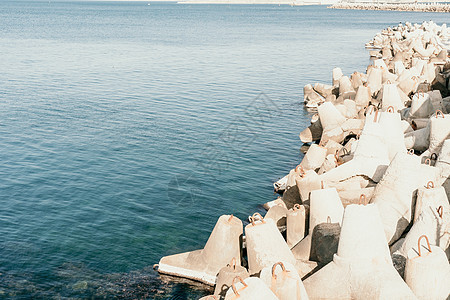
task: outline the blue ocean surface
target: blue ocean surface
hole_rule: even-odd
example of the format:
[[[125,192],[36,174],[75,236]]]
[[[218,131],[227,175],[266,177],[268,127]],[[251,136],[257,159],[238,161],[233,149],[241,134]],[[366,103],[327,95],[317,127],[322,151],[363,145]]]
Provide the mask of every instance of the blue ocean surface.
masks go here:
[[[25,299],[110,298],[196,299],[212,291],[205,285],[158,275],[151,267],[163,256],[202,248],[220,214],[232,214],[244,220],[255,211],[262,211],[261,204],[274,199],[272,183],[301,161],[299,132],[308,125],[311,115],[302,108],[302,89],[305,84],[319,82],[330,83],[332,67],[339,66],[347,76],[354,71],[364,71],[369,61],[364,45],[377,31],[399,22],[433,20],[438,23],[448,21],[448,14],[430,13],[334,10],[321,6],[296,7],[272,5],[183,5],[172,3],[111,2],[0,1],[0,298]]]

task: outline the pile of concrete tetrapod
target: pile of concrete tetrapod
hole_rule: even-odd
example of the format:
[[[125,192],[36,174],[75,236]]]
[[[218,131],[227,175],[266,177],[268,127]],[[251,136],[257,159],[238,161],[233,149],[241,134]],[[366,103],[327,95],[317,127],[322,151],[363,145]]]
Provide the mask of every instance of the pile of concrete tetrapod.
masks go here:
[[[450,32],[445,25],[439,26],[432,22],[401,25],[379,32],[367,46],[373,59],[365,73],[354,72],[349,78],[338,67],[332,70],[332,85],[318,83],[304,87],[305,106],[318,110],[312,117],[311,125],[300,133],[301,142],[311,144],[300,164],[281,180],[277,186],[282,197],[265,204],[268,211],[264,218],[258,213],[252,214],[244,230],[242,221],[231,214],[220,217],[203,249],[164,257],[159,262],[158,269],[160,273],[188,278],[216,286],[214,294],[203,299],[448,299],[450,291],[450,203],[450,92],[449,88],[450,66],[448,43]]]

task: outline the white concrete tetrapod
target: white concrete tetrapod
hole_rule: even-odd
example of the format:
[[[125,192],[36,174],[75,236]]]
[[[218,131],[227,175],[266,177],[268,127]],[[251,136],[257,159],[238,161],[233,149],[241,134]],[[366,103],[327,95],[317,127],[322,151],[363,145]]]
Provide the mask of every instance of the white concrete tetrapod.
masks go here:
[[[431,83],[433,82],[436,77],[436,68],[434,64],[435,63],[429,63],[425,65],[424,66],[421,75],[425,78],[426,82]]]
[[[441,65],[446,63],[447,56],[448,50],[446,49],[442,49],[438,54],[437,56],[430,59],[430,63],[431,62],[435,65]]]
[[[382,90],[383,88],[382,106],[382,110],[385,111],[390,107],[393,107],[394,111],[396,112],[405,108],[405,106],[398,92],[398,89],[396,84],[391,84],[389,80],[388,83],[384,84]]]
[[[367,116],[365,125],[362,131],[353,155],[353,159],[319,176],[321,180],[327,183],[334,183],[339,182],[357,175],[363,175],[368,177],[377,182],[380,180],[389,162],[389,153],[384,141],[384,130],[378,122],[379,118],[379,112]]]
[[[289,172],[286,176],[285,189],[287,189],[297,184],[295,182],[297,177],[298,176],[304,173],[303,167],[302,167],[299,165],[297,165],[296,168],[290,170]]]
[[[410,76],[412,77],[407,77],[404,79],[400,81],[400,79],[398,79],[399,82],[398,87],[407,95],[408,95],[412,92],[416,92],[418,84],[420,83],[419,78],[415,76]],[[405,71],[402,75],[406,73]]]
[[[354,72],[351,76],[351,81],[353,89],[356,91],[360,88],[359,87],[363,86],[363,82],[361,73],[358,72]]]
[[[358,117],[358,109],[354,100],[349,99],[345,99],[343,103],[343,105],[345,108],[345,113],[343,114],[344,116],[345,117],[349,119],[353,119]]]
[[[419,299],[427,300],[430,299],[448,299],[450,292],[450,266],[447,258],[443,250],[438,247],[430,245],[427,236],[423,235],[418,240],[417,249],[409,249],[405,270],[405,281],[417,297]],[[426,246],[421,245],[421,240],[425,240],[427,242]]]
[[[401,90],[398,86],[397,84],[397,89],[401,99],[405,106],[410,106],[411,99],[410,99],[408,95],[403,92],[403,90]]]
[[[447,196],[450,200],[450,139],[446,139],[443,144],[440,152],[437,158],[437,160],[435,166],[438,170],[439,177],[437,183],[438,184],[443,186],[446,191]]]
[[[391,71],[384,70],[382,74],[382,80],[383,84],[388,83],[388,84],[396,82],[398,75],[395,74],[390,72]]]
[[[443,206],[439,206],[436,210],[429,206],[419,215],[398,249],[393,255],[400,255],[405,262],[408,253],[417,243],[417,239],[423,235],[427,235],[432,245],[440,247],[444,251],[448,248],[450,240],[450,233],[448,233],[450,222],[450,215],[447,202],[445,206],[446,212],[444,212]],[[400,264],[398,267],[402,274],[402,265],[400,260]]]
[[[296,178],[296,183],[302,202],[309,200],[310,194],[312,190],[320,189],[322,185],[319,175],[314,171],[312,170],[308,170]]]
[[[295,204],[293,208],[288,211],[287,216],[287,223],[286,238],[288,246],[291,248],[293,247],[305,237],[307,224],[307,218],[308,216],[306,208],[304,205]]]
[[[365,121],[364,119],[348,119],[341,125],[341,129],[342,129],[344,133],[344,137],[346,137],[350,135],[355,135],[359,136],[361,133],[363,129]],[[353,101],[351,100],[345,100],[348,101]]]
[[[277,199],[270,201],[266,202],[263,206],[266,210],[268,210],[272,207],[275,206],[280,205],[287,208],[286,204],[281,197],[278,197]]]
[[[417,218],[423,211],[431,209],[433,211],[437,211],[441,205],[447,213],[450,209],[449,200],[447,197],[445,190],[442,186],[435,186],[434,182],[429,181],[426,186],[419,188],[417,192],[417,197],[415,205],[414,216],[414,223]]]
[[[427,63],[427,61],[423,59],[417,58],[417,57],[412,59],[412,67],[415,67],[417,70],[418,74],[421,74],[423,70]]]
[[[301,163],[300,162],[300,166],[302,166],[304,170],[315,170],[321,167],[326,157],[327,151],[328,150],[324,147],[320,146],[316,144],[311,144]]]
[[[278,227],[281,227],[286,226],[286,215],[287,217],[288,210],[285,206],[279,205],[277,205],[270,208],[264,217],[265,220],[270,219],[272,219]]]
[[[392,160],[398,152],[406,153],[406,148],[405,144],[403,131],[400,114],[396,112],[394,107],[388,107],[386,112],[380,112],[380,118],[379,123],[382,128],[383,132],[384,141],[388,151],[388,155],[390,160]]]
[[[434,112],[438,110],[444,111],[443,103],[443,99],[440,91],[438,90],[431,90],[433,91],[428,91],[427,94],[429,95],[433,108],[432,112]]]
[[[330,139],[337,140],[338,142],[342,138],[344,134],[342,128],[341,130],[341,125],[347,120],[336,108],[331,102],[326,102],[318,107],[318,112],[321,122],[323,130],[321,140],[322,145],[326,143]]]
[[[393,56],[392,57],[392,52],[390,48],[391,47],[383,47],[382,52],[382,59],[386,59],[388,60],[392,58]]]
[[[439,153],[445,140],[450,138],[450,114],[444,115],[441,111],[437,111],[435,115],[430,118],[430,142],[428,150],[429,154],[434,153]]]
[[[325,98],[329,96],[333,93],[333,86],[320,83],[316,83],[313,88],[318,93],[323,97]]]
[[[428,118],[433,112],[433,107],[429,94],[419,91],[419,92],[415,94],[412,98],[410,114],[411,119],[412,118]]]
[[[197,280],[210,285],[214,285],[216,280],[216,276],[220,269],[228,264],[232,258],[236,258],[238,264],[240,264],[241,242],[243,224],[240,220],[232,215],[222,215],[218,220],[204,248],[200,250],[162,257],[159,263],[158,272],[165,274],[173,275]]]
[[[304,285],[310,299],[417,299],[393,267],[378,210],[375,205],[357,205],[353,204],[346,207],[344,214],[337,254],[334,255],[333,261],[311,276],[304,280]]]
[[[406,134],[406,133],[414,131],[414,130],[409,122],[405,120],[401,120],[401,124],[402,128],[404,134]]]
[[[368,74],[367,85],[367,86],[370,90],[372,94],[372,95],[376,95],[381,88],[382,86],[382,69],[378,68],[371,68]]]
[[[310,84],[306,84],[308,85],[305,85],[303,90],[304,94],[304,101],[308,107],[316,107],[325,100],[322,96],[317,93]]]
[[[369,202],[373,195],[375,187],[365,187],[367,188],[352,189],[340,191],[338,191],[341,200],[343,204],[344,208],[350,204],[354,204],[361,203],[361,196],[364,195],[364,199],[367,199]]]
[[[237,299],[242,300],[252,300],[256,299],[267,300],[276,300],[278,299],[275,295],[266,285],[260,278],[254,277],[249,277],[244,280],[239,277],[237,277],[233,280],[231,288],[227,292],[225,296],[225,300],[233,300]]]
[[[376,187],[371,202],[376,204],[381,215],[387,241],[391,244],[397,240],[408,226],[412,219],[412,206],[414,198],[414,192],[420,187],[426,185],[428,181],[434,181],[437,175],[434,167],[422,164],[420,158],[412,154],[398,152],[389,165],[381,180]]]
[[[241,266],[242,265],[237,265],[236,258],[233,258],[231,262],[227,266],[222,268],[219,272],[217,276],[215,288],[214,295],[220,297],[224,297],[227,291],[231,287],[234,277],[238,276],[244,279],[248,278],[249,276],[247,269]]]
[[[355,97],[355,102],[357,106],[358,109],[361,109],[368,106],[370,101],[372,100],[371,95],[370,89],[366,86],[362,85],[364,86],[360,86],[357,91]]]
[[[341,144],[336,142],[337,141],[329,140],[324,146],[327,150],[327,155],[331,154],[335,155],[337,150],[338,151],[342,149],[344,147]]]
[[[339,81],[340,79],[343,75],[342,70],[338,67],[334,67],[332,71],[332,83],[334,87],[340,86],[339,85]]]
[[[409,132],[404,135],[404,141],[406,148],[411,149],[413,149],[420,152],[425,151],[429,148],[430,138],[430,126],[428,125],[424,128]]]
[[[296,259],[309,260],[311,251],[311,235],[315,226],[321,223],[329,222],[332,223],[337,223],[341,224],[344,209],[336,189],[334,188],[329,188],[325,189],[320,189],[311,191],[310,202],[309,227],[308,235],[291,249]]]
[[[308,127],[302,131],[299,135],[300,140],[304,143],[308,143],[320,140],[322,135],[323,129],[320,119],[319,120],[313,123]]]
[[[339,80],[339,95],[343,97],[343,99],[354,99],[356,93],[348,76],[342,76]]]
[[[405,68],[406,70],[404,63],[403,65],[403,61],[395,61],[394,64],[394,70],[395,74],[400,75],[405,71]]]
[[[386,64],[384,60],[385,59],[377,59],[373,61],[373,66],[377,68],[379,68],[383,70],[387,70],[388,69]]]
[[[251,223],[246,226],[245,229],[247,252],[249,270],[250,276],[259,273],[264,267],[271,266],[275,263],[281,260],[284,261],[289,262],[295,265],[296,260],[278,229],[273,220],[269,219],[265,220],[256,212],[251,218]]]
[[[332,154],[328,154],[325,159],[322,165],[318,171],[317,173],[320,175],[333,169],[339,165],[339,161],[336,153],[335,155]],[[335,151],[338,152],[338,150]]]
[[[262,270],[260,275],[260,279],[265,283],[280,300],[300,300],[309,299],[300,277],[297,271],[293,265],[287,262],[280,262],[275,263],[272,267],[267,267]]]

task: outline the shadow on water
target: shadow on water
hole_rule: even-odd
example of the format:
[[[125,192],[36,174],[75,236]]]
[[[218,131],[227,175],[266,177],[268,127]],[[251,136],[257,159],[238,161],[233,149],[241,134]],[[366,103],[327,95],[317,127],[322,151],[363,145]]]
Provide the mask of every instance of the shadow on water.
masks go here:
[[[197,299],[213,292],[211,287],[197,282],[175,277],[160,275],[151,267],[127,273],[119,273],[101,274],[80,263],[65,263],[55,270],[52,275],[48,276],[32,274],[0,273],[0,298],[25,299],[119,299]],[[55,277],[45,279],[35,277]],[[48,285],[49,281],[54,282],[52,286]],[[41,284],[37,282],[48,282]]]

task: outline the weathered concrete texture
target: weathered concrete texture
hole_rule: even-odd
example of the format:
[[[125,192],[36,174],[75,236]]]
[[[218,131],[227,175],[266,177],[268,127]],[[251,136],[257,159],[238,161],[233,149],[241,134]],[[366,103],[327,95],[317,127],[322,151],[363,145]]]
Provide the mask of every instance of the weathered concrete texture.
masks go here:
[[[324,265],[332,261],[335,253],[337,253],[341,227],[340,227],[339,223],[322,223],[317,225],[314,229],[312,234],[311,245],[311,252],[310,259],[317,262],[322,265]]]

